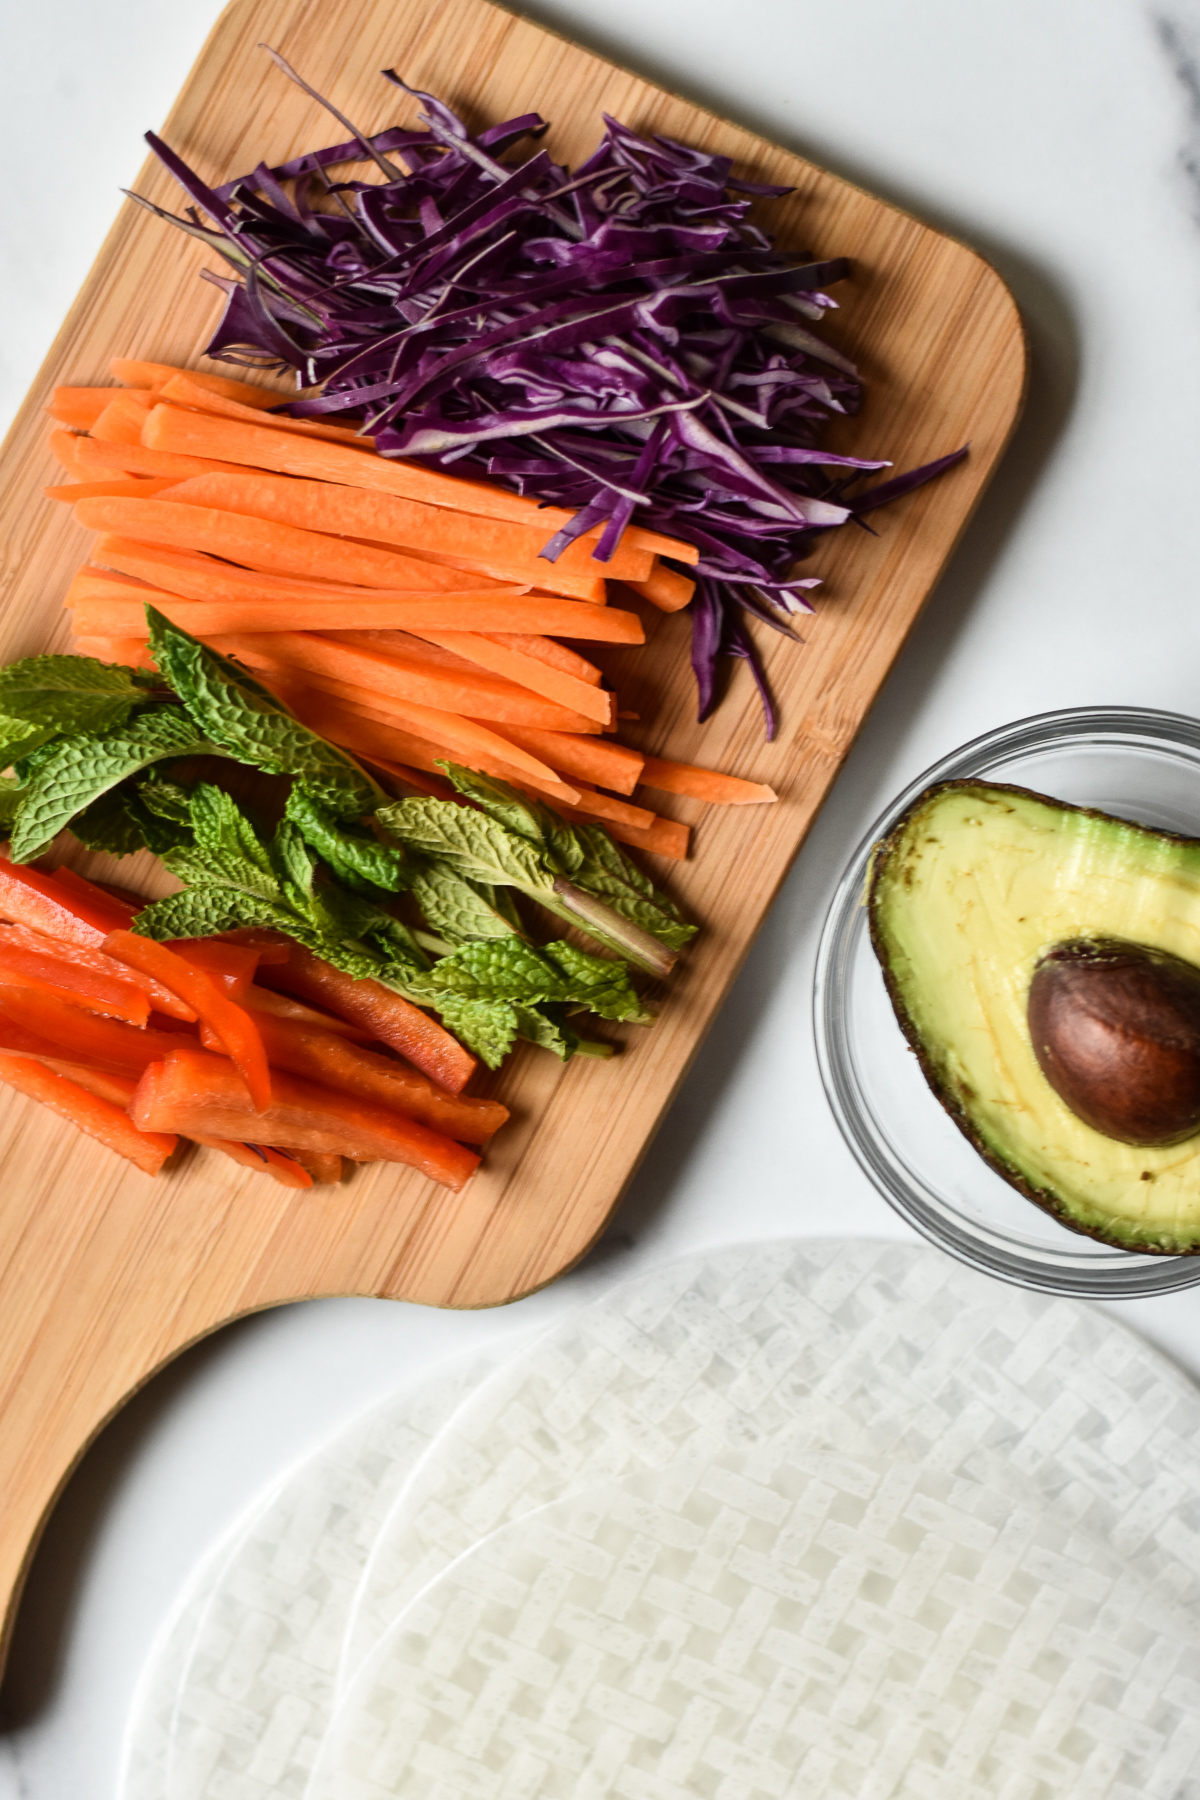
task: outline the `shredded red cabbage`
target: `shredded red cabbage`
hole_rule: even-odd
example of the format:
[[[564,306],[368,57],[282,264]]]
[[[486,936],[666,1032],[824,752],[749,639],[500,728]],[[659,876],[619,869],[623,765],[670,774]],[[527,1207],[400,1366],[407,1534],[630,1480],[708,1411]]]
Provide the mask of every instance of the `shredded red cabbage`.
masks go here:
[[[910,490],[965,456],[966,449],[862,491],[862,473],[890,465],[823,451],[818,438],[830,415],[856,412],[862,390],[853,364],[813,329],[835,303],[825,290],[850,273],[846,259],[816,262],[780,252],[748,215],[752,201],[791,191],[736,179],[730,161],[662,138],[645,139],[608,116],[599,149],[573,176],[540,149],[515,166],[498,160],[513,146],[547,130],[538,114],[526,114],[473,135],[449,107],[384,70],[387,79],[423,103],[419,126],[363,136],[272,51],[275,61],[344,124],[349,139],[211,189],[152,133],[146,139],[195,203],[177,223],[221,252],[241,279],[213,276],[228,302],[207,354],[223,361],[294,370],[298,386],[322,390],[282,409],[302,417],[347,415],[374,436],[379,451],[490,479],[575,514],[541,551],[551,561],[576,537],[607,521],[594,555],[607,562],[631,521],[674,535],[698,548],[692,653],[702,720],[715,705],[717,659],[731,654],[751,663],[772,737],[774,712],[743,611],[788,634],[818,581],[797,571],[820,534]],[[330,167],[371,159],[383,178],[331,182]]]

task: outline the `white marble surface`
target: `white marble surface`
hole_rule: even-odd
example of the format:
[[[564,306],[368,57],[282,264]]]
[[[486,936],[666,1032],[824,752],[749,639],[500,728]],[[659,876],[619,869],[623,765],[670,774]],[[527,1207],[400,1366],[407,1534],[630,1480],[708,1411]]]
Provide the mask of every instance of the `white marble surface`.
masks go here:
[[[1103,701],[1200,710],[1200,508],[1194,503],[1200,456],[1200,0],[1173,0],[1161,10],[1130,0],[842,0],[536,0],[536,17],[812,156],[981,247],[1009,281],[1027,317],[1034,353],[1029,410],[1008,459],[884,693],[602,1252],[552,1291],[500,1313],[456,1315],[379,1302],[342,1300],[286,1309],[228,1330],[182,1359],[119,1417],[84,1462],[50,1524],[18,1626],[0,1736],[0,1800],[103,1800],[112,1793],[119,1735],[138,1667],[187,1569],[264,1482],[406,1373],[554,1316],[618,1276],[707,1244],[786,1234],[907,1235],[848,1158],[816,1082],[808,1007],[815,937],[837,872],[875,811],[925,764],[980,730],[1043,708]],[[215,0],[46,0],[0,10],[0,416],[17,405],[140,162],[140,130],[160,122],[218,10]],[[1200,1295],[1124,1304],[1119,1314],[1200,1375]]]

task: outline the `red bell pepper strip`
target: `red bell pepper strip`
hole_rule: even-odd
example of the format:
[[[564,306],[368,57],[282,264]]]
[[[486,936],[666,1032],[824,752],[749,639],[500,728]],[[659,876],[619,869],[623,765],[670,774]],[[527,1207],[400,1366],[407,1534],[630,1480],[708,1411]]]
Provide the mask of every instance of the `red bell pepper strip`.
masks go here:
[[[156,1175],[177,1146],[176,1135],[140,1131],[123,1108],[95,1094],[30,1057],[0,1051],[0,1080],[47,1106],[93,1138],[132,1161],[147,1174]]]
[[[280,968],[259,969],[259,980],[263,985],[284,991],[326,1009],[358,1025],[403,1056],[451,1093],[460,1093],[475,1070],[477,1060],[435,1020],[401,996],[369,977],[358,978],[347,975],[305,948],[297,944],[288,963]]]
[[[64,864],[54,871],[52,878],[60,888],[65,888],[82,904],[93,910],[93,915],[112,918],[111,930],[131,924],[139,909],[137,905],[121,898],[109,889],[89,881]]]
[[[255,984],[249,988],[243,1003],[255,1014],[266,1013],[275,1017],[335,1033],[352,1042],[367,1044],[375,1041],[368,1032],[346,1020],[308,1006],[294,998]]]
[[[313,1080],[327,1087],[355,1095],[369,1103],[396,1109],[455,1140],[482,1145],[508,1120],[508,1110],[498,1102],[447,1093],[425,1075],[377,1053],[362,1048],[329,1031],[261,1013],[255,1018],[272,1068]],[[221,1047],[203,1026],[200,1040],[209,1050]]]
[[[242,1074],[256,1110],[264,1111],[271,1105],[271,1074],[259,1032],[250,1013],[226,996],[206,970],[166,945],[123,929],[111,933],[103,946],[109,954],[150,975],[184,999],[215,1032],[223,1048]],[[219,1132],[215,1134],[259,1141],[255,1134]]]
[[[212,977],[220,991],[240,1005],[244,1005],[246,993],[253,980],[261,956],[258,949],[214,937],[173,940],[167,946],[197,965]]]
[[[136,1027],[146,1026],[151,1008],[146,993],[132,982],[123,981],[74,962],[68,947],[42,938],[43,949],[20,939],[34,939],[36,934],[16,926],[0,926],[0,982],[46,988],[71,1003],[94,1012],[118,1018]]]
[[[179,1049],[146,1070],[129,1111],[135,1123],[144,1130],[174,1130],[189,1137],[216,1136],[243,1142],[270,1143],[282,1149],[312,1150],[348,1156],[357,1161],[387,1160],[403,1163],[452,1188],[460,1189],[481,1161],[475,1153],[403,1115],[284,1073],[275,1073],[271,1108],[255,1114],[238,1071],[228,1059],[197,1050]]]
[[[313,1184],[313,1177],[298,1158],[269,1146],[211,1137],[197,1137],[195,1141],[217,1150],[244,1166],[269,1175],[281,1185],[295,1189],[309,1189]]]
[[[103,1070],[139,1077],[147,1065],[189,1040],[189,1033],[132,1027],[120,1021],[95,1015],[44,990],[22,985],[1,985],[0,990],[0,1012],[5,1025],[0,1037],[15,1027],[45,1044],[53,1053]]]

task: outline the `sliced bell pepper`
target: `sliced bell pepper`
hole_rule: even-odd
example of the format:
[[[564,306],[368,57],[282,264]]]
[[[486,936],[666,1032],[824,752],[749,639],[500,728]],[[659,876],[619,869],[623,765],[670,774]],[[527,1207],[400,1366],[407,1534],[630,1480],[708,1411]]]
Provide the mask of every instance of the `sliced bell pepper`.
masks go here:
[[[259,949],[214,937],[173,940],[167,945],[186,959],[196,964],[213,978],[220,991],[240,1005],[244,1004],[246,992],[253,981],[260,958]]]
[[[43,938],[44,949],[16,940],[7,934],[21,932],[26,939],[35,936],[22,927],[0,926],[0,983],[43,988],[86,1010],[121,1019],[133,1026],[146,1026],[151,1006],[144,991],[131,982],[121,981],[73,961],[68,947]]]
[[[348,1041],[334,1033],[262,1013],[256,1020],[271,1066],[356,1096],[370,1103],[396,1109],[453,1139],[472,1144],[484,1144],[508,1120],[508,1110],[498,1102],[447,1093],[423,1074]],[[214,1035],[201,1027],[201,1042],[211,1051],[221,1048]]]
[[[299,944],[286,966],[259,970],[260,983],[318,1005],[359,1026],[403,1056],[450,1093],[460,1093],[475,1070],[477,1060],[436,1021],[413,1004],[372,978],[348,976]]]
[[[289,1153],[310,1173],[315,1184],[334,1185],[341,1183],[343,1175],[343,1160],[341,1155],[294,1148]]]
[[[403,1115],[281,1072],[275,1073],[271,1108],[254,1112],[239,1072],[230,1060],[201,1050],[177,1049],[145,1071],[131,1107],[131,1118],[143,1130],[175,1130],[188,1137],[215,1136],[242,1142],[271,1143],[282,1149],[312,1150],[348,1156],[357,1161],[394,1161],[416,1168],[431,1179],[459,1190],[481,1161],[475,1153]]]
[[[140,1076],[147,1065],[189,1040],[184,1031],[159,1031],[150,1027],[141,1029],[89,1012],[44,990],[40,991],[31,986],[5,985],[0,986],[0,1014],[5,1022],[1,1037],[14,1027],[44,1043],[52,1053],[111,1072]]]
[[[180,1001],[159,983],[106,955],[100,950],[73,943],[68,947],[64,942],[21,924],[2,924],[0,928],[0,946],[11,946],[60,959],[63,966],[74,972],[88,971],[112,982],[120,982],[145,994],[149,1009],[194,1023],[196,1015],[193,1010]],[[58,985],[78,985],[73,975],[71,983],[59,978]],[[80,987],[80,991],[87,992],[87,987]]]
[[[164,944],[122,929],[112,932],[105,941],[105,950],[130,966],[154,977],[194,1007],[199,1017],[215,1031],[225,1051],[241,1072],[256,1110],[264,1111],[271,1105],[271,1075],[260,1034],[250,1013],[225,995],[205,969]],[[250,1141],[259,1141],[254,1133],[216,1133],[223,1136],[250,1137]]]
[[[0,1080],[47,1106],[93,1138],[122,1155],[148,1174],[156,1175],[178,1144],[176,1135],[139,1130],[123,1107],[86,1090],[83,1086],[30,1057],[0,1051]]]
[[[263,1013],[334,1033],[352,1042],[365,1044],[377,1041],[368,1032],[348,1021],[306,1005],[290,996],[255,984],[249,988],[243,1003],[255,1014]]]
[[[284,1153],[270,1146],[241,1142],[213,1137],[197,1137],[195,1141],[222,1152],[236,1162],[257,1172],[270,1174],[278,1184],[295,1189],[309,1189],[313,1184],[313,1177],[298,1157]]]

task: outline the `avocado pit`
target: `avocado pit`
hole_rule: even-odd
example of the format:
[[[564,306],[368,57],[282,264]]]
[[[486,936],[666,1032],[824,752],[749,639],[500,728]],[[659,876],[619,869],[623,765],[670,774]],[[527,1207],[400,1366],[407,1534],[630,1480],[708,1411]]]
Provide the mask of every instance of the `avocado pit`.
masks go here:
[[[1082,939],[1058,944],[1039,958],[1029,990],[1027,1016],[1035,1056],[1049,1084],[1077,1117],[1109,1138],[1138,1146],[1169,1146],[1200,1132],[1200,968],[1159,950],[1111,939]]]

